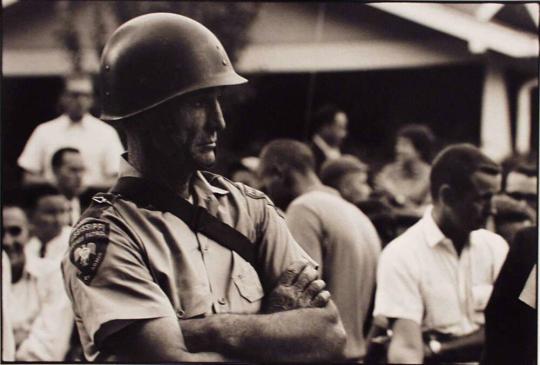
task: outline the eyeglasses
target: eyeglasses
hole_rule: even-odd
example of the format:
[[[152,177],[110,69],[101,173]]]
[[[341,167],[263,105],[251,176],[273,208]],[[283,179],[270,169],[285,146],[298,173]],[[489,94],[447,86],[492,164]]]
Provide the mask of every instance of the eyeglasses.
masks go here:
[[[6,233],[13,237],[19,236],[22,232],[22,227],[18,226],[6,226],[8,227],[3,227],[2,232],[2,238]]]

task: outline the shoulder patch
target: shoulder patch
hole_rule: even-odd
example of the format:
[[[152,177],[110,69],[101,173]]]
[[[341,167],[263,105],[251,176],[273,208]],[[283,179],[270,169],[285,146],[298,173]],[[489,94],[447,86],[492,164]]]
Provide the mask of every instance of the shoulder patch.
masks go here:
[[[70,237],[70,260],[72,264],[78,268],[77,277],[87,285],[89,285],[96,274],[99,267],[104,260],[109,240],[109,223],[98,219],[89,219],[82,222],[74,229]]]

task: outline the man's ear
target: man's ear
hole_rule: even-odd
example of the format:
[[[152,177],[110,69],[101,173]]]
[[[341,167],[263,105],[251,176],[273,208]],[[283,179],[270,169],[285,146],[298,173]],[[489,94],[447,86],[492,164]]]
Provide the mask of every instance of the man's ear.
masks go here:
[[[439,199],[444,205],[453,206],[455,203],[457,198],[455,192],[449,185],[445,184],[444,184],[439,187],[439,191],[438,193]]]

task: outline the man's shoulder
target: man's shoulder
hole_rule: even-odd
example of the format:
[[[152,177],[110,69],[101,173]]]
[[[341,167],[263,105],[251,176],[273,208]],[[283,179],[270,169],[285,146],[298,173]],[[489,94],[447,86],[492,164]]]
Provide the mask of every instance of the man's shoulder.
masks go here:
[[[38,124],[36,128],[35,129],[36,132],[47,133],[51,131],[53,129],[62,128],[66,121],[66,117],[63,113],[62,115],[50,120],[42,122],[43,123]]]
[[[419,221],[393,240],[383,249],[382,254],[386,257],[400,257],[404,260],[416,256],[417,252],[427,246],[423,236],[421,226]]]
[[[479,229],[471,232],[471,242],[474,244],[480,245],[499,246],[503,246],[508,247],[508,244],[503,237],[498,234],[493,232],[486,229]]]
[[[88,114],[84,116],[84,122],[88,124],[91,128],[102,132],[115,132],[115,129],[110,125],[97,118],[90,114]]]

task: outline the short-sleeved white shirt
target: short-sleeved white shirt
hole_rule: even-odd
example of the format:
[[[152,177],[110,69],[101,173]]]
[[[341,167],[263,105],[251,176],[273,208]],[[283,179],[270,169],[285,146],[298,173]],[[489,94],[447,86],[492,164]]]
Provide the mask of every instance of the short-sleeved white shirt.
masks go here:
[[[81,121],[76,123],[72,122],[67,115],[64,114],[55,119],[38,125],[29,138],[21,155],[18,160],[18,165],[29,172],[41,174],[54,184],[54,176],[52,171],[51,160],[54,153],[61,148],[68,147],[77,148],[81,153],[86,166],[85,181],[86,185],[102,185],[107,178],[118,174],[119,164],[119,157],[123,150],[118,134],[112,127],[89,114],[85,115]]]
[[[484,310],[491,293],[493,284],[506,257],[508,246],[501,236],[483,229],[474,231],[470,234],[469,241],[459,257],[449,237],[445,237],[433,219],[429,207],[421,220],[387,246],[382,252],[377,272],[377,288],[374,315],[390,318],[408,319],[418,323],[423,331],[432,330],[457,336],[465,335],[478,329],[484,322]]]

